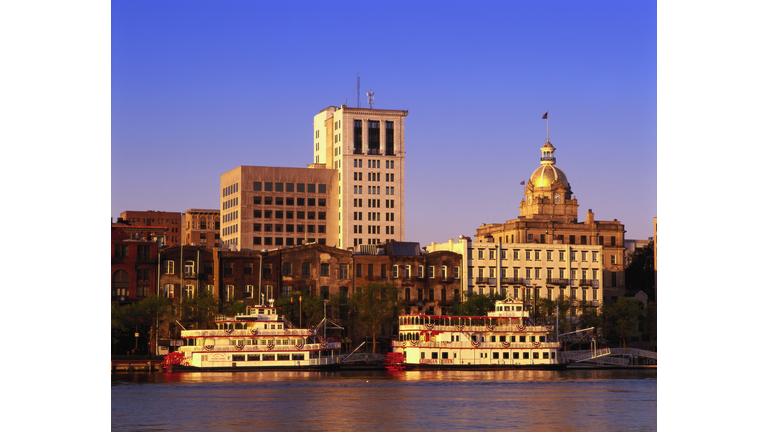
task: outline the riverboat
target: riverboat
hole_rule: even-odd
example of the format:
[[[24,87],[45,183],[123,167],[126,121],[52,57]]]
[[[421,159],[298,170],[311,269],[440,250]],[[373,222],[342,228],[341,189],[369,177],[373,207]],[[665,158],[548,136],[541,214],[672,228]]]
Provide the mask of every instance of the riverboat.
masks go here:
[[[560,362],[558,355],[559,346],[552,325],[535,325],[531,320],[522,300],[508,298],[495,302],[495,310],[484,316],[457,316],[407,315],[399,316],[399,329],[398,340],[392,340],[393,353],[406,370],[435,369],[460,369],[483,370],[514,369],[564,369],[566,365]]]
[[[280,369],[293,370],[316,370],[337,369],[340,365],[340,356],[341,343],[324,338],[317,329],[299,329],[283,316],[270,299],[270,306],[255,306],[246,308],[246,313],[233,316],[219,316],[215,318],[217,329],[203,330],[182,330],[181,337],[186,343],[176,351],[167,355],[164,362],[168,370],[177,371],[223,371],[270,370]]]

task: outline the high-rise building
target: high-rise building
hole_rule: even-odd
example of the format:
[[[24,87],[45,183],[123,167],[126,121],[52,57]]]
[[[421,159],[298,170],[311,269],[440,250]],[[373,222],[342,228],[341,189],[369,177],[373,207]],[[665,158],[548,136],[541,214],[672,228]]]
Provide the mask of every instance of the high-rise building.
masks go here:
[[[409,111],[354,108],[344,106],[323,108],[313,119],[313,162],[304,168],[241,166],[221,175],[221,232],[222,246],[232,245],[238,249],[269,249],[315,242],[343,249],[404,240],[404,159],[404,119]]]
[[[337,171],[338,186],[334,191],[339,208],[338,240],[338,244],[345,248],[359,245],[384,243],[388,240],[402,241],[404,237],[404,165],[405,159],[404,136],[404,120],[409,111],[356,108],[343,105],[339,107],[327,107],[314,117],[314,162]]]

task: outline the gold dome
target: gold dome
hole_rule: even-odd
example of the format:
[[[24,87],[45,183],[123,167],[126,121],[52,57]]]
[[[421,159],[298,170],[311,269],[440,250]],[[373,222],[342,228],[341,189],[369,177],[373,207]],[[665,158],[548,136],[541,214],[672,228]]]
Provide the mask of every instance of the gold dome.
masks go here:
[[[557,180],[561,181],[566,189],[569,189],[569,184],[565,175],[562,170],[552,165],[543,165],[534,171],[529,180],[533,183],[533,187],[549,187]]]

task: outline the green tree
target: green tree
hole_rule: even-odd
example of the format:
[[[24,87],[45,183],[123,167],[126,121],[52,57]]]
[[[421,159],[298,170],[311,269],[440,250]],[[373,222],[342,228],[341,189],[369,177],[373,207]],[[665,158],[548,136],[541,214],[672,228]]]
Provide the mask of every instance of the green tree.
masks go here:
[[[238,314],[244,314],[246,310],[246,304],[242,301],[237,300],[232,302],[231,302],[222,309],[222,314],[227,315],[234,316]]]
[[[171,300],[167,298],[162,297],[152,294],[144,299],[129,306],[129,309],[126,314],[126,323],[129,330],[134,329],[138,332],[146,337],[149,346],[153,346],[156,338],[159,324],[164,321],[171,321],[173,318],[171,310]]]
[[[605,312],[608,319],[610,333],[620,338],[622,342],[622,346],[626,347],[626,340],[630,335],[636,331],[642,314],[642,303],[635,299],[630,299],[626,297],[619,297],[618,300],[611,305],[605,308]]]
[[[372,283],[358,288],[349,300],[349,304],[355,319],[356,324],[360,326],[367,335],[371,336],[373,343],[373,352],[376,353],[376,337],[381,330],[382,325],[391,324],[397,317],[398,312],[401,307],[401,303],[399,299],[399,290],[394,286],[389,284]]]
[[[654,244],[652,240],[650,243],[645,246],[634,251],[627,256],[625,272],[625,283],[628,290],[641,289],[653,300],[652,296],[654,292],[655,281],[654,270]]]
[[[498,300],[504,300],[506,297],[500,294],[492,294],[488,295],[482,294],[471,294],[466,297],[465,302],[454,303],[450,309],[450,313],[455,316],[485,316],[490,311],[495,310],[495,302]]]
[[[111,330],[112,352],[115,353],[115,347],[119,344],[120,340],[128,334],[128,325],[126,317],[129,309],[129,306],[122,306],[116,301],[111,301]]]
[[[206,329],[213,328],[215,317],[219,308],[219,304],[212,294],[208,292],[207,292],[192,298],[187,297],[182,300],[181,305],[181,315],[180,322],[184,323],[189,328]]]

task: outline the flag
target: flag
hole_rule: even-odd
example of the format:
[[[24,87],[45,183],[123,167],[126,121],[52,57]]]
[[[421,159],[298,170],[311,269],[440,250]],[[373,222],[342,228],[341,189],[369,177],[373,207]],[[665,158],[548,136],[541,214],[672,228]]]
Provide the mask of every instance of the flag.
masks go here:
[[[547,112],[543,115],[542,119],[548,119],[548,112]]]
[[[525,185],[525,182],[523,181],[521,181],[520,185]]]

